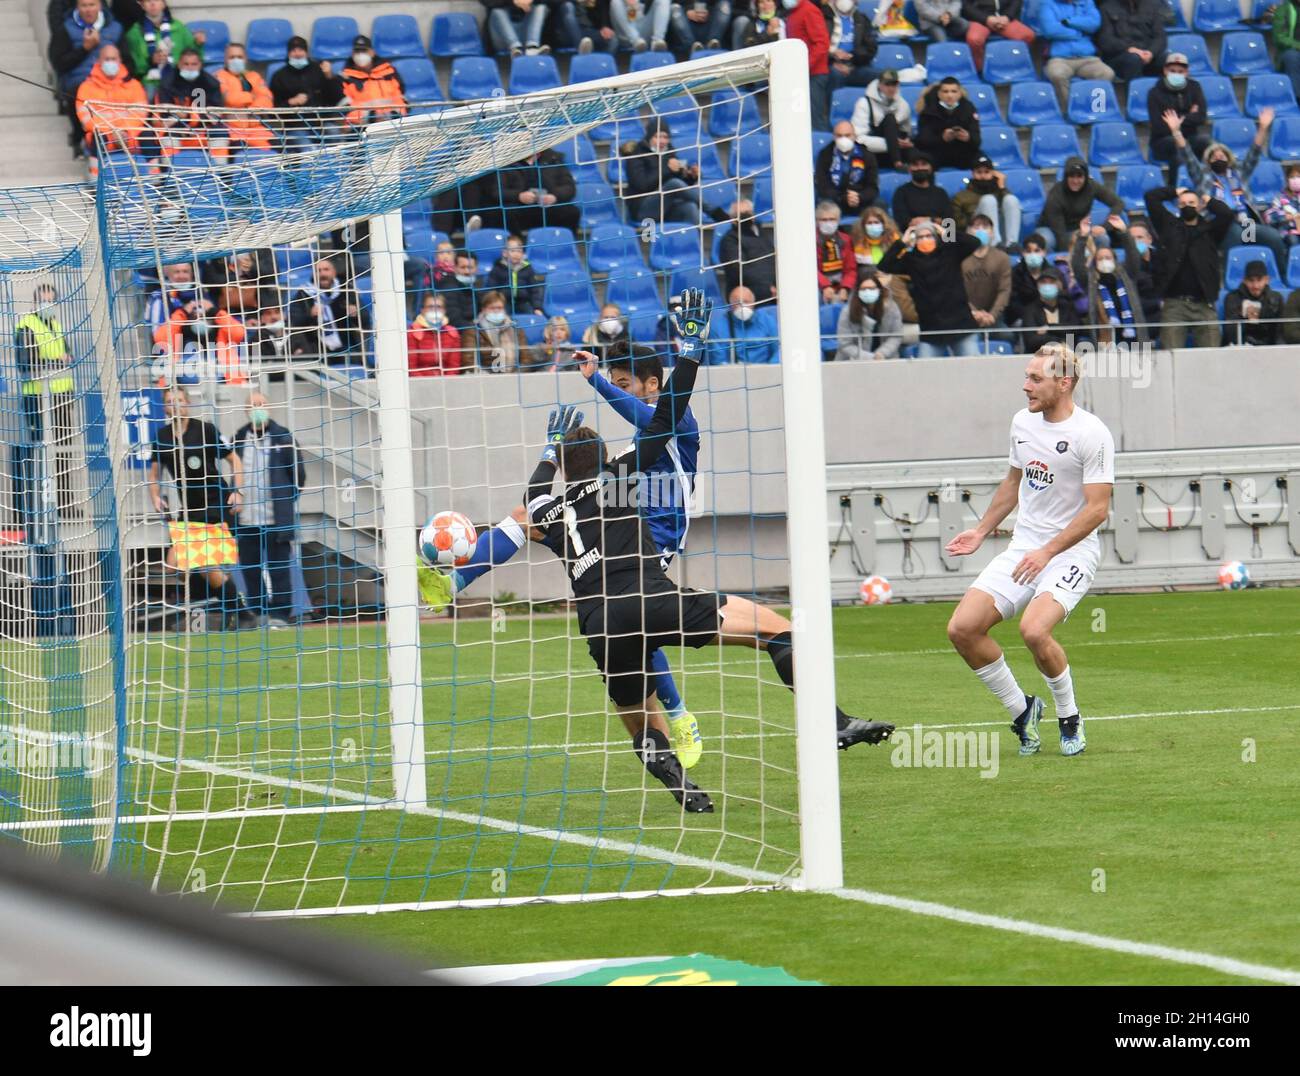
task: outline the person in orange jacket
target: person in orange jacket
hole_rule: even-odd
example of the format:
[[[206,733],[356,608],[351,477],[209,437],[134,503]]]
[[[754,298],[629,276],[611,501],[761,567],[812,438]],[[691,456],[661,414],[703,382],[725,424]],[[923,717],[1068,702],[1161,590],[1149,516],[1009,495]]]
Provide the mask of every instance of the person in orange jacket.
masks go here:
[[[461,372],[462,362],[461,339],[459,331],[448,323],[443,297],[430,292],[423,300],[421,313],[416,317],[408,331],[408,364],[411,377],[455,375]]]
[[[246,338],[246,329],[239,320],[207,298],[196,298],[173,311],[168,321],[155,329],[154,338],[163,367],[159,384],[165,385],[175,382],[170,370],[188,361],[188,355],[211,356],[215,361],[216,375],[227,383],[238,384],[248,382],[240,347]]]
[[[94,154],[98,135],[108,151],[124,151],[135,154],[142,152],[142,143],[151,133],[146,93],[142,84],[128,73],[118,46],[106,43],[99,49],[95,65],[77,90],[76,111],[83,129],[89,153]]]
[[[402,80],[392,64],[376,57],[370,38],[359,34],[353,41],[351,62],[341,74],[344,90],[351,108],[346,117],[347,125],[361,125],[405,115],[407,111]]]
[[[225,66],[216,73],[225,107],[253,111],[273,108],[273,98],[269,88],[261,75],[248,69],[246,49],[243,44],[232,42],[225,49]],[[257,149],[272,149],[272,133],[261,123],[251,117],[247,120],[231,118],[227,124],[230,140]]]

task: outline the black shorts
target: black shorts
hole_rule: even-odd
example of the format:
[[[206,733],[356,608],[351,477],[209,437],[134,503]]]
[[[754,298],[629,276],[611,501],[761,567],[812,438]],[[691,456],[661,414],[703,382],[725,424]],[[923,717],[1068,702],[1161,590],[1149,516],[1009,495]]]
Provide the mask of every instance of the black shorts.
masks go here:
[[[677,590],[663,593],[609,597],[580,624],[590,652],[606,683],[609,696],[616,705],[632,705],[643,702],[654,690],[649,674],[650,655],[665,646],[703,647],[713,642],[719,634],[722,596],[715,592],[692,590]]]

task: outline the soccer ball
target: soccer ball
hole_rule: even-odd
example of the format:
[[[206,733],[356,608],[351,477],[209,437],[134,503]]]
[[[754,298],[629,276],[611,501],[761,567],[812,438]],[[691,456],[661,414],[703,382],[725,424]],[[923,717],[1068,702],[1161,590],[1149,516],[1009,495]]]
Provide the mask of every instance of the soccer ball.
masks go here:
[[[892,600],[892,587],[889,581],[882,576],[874,575],[863,580],[860,587],[860,591],[862,602],[867,605],[886,604]]]
[[[477,537],[475,528],[467,517],[453,510],[436,513],[426,524],[419,535],[419,552],[427,564],[434,566],[462,566],[468,563],[476,548]]]
[[[1220,567],[1218,574],[1218,582],[1223,589],[1237,590],[1247,588],[1250,584],[1250,578],[1247,566],[1240,561],[1232,561],[1224,564]]]

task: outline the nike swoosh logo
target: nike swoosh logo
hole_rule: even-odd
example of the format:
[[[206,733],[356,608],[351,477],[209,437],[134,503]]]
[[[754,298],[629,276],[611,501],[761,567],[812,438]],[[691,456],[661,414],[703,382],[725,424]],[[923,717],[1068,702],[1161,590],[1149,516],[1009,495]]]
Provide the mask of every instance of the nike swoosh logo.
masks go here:
[[[1025,444],[1029,442],[1025,440],[1017,440],[1017,444]]]

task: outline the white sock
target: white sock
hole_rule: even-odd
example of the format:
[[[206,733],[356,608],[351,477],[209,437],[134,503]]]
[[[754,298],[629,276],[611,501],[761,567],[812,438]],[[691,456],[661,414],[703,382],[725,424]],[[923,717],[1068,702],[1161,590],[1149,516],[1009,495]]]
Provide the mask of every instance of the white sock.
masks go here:
[[[1066,668],[1058,677],[1053,678],[1044,676],[1054,698],[1058,720],[1075,716],[1078,711],[1074,696],[1071,672],[1068,664]]]
[[[1008,666],[1004,655],[994,662],[974,671],[981,680],[998,698],[1013,718],[1019,717],[1027,705],[1027,698]]]

